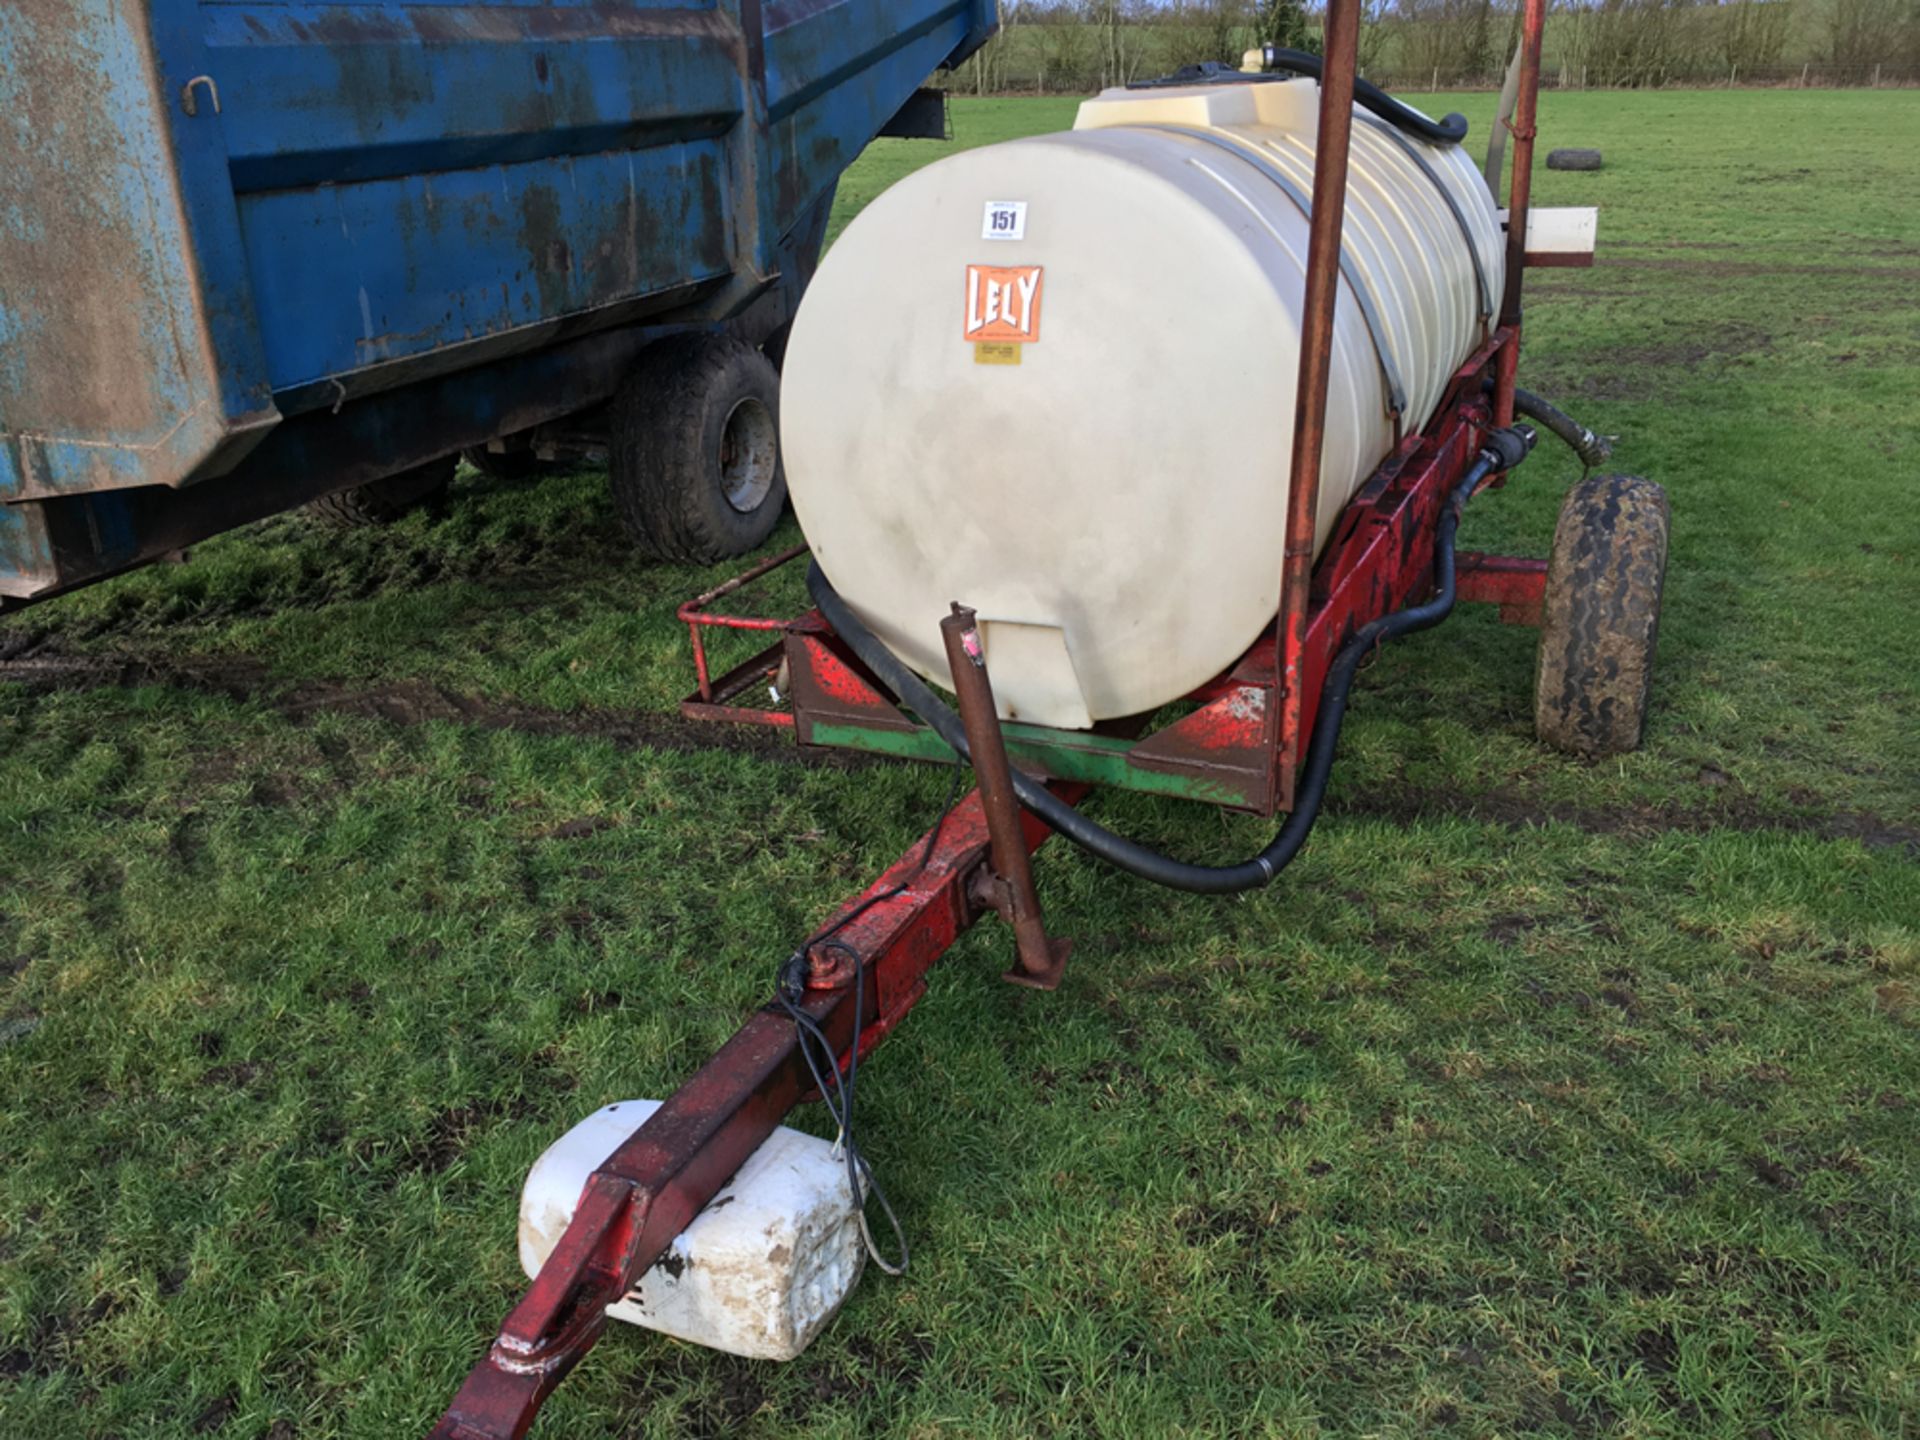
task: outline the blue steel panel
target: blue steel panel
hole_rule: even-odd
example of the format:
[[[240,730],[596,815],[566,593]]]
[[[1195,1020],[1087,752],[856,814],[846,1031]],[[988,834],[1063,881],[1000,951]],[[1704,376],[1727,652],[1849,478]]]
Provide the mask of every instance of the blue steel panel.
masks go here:
[[[53,586],[58,577],[52,548],[41,506],[35,505],[12,505],[0,503],[0,603],[8,597],[27,598]],[[0,467],[6,464],[0,457]]]
[[[396,455],[436,454],[492,429],[566,411],[565,395],[530,396],[511,414],[487,377],[538,384],[549,372],[494,357],[672,304],[657,322],[713,323],[747,306],[790,305],[794,275],[755,302],[781,264],[779,243],[932,68],[961,59],[993,32],[995,0],[773,0],[614,0],[287,3],[283,0],[37,0],[0,12],[0,394],[0,499],[231,478],[160,502],[152,489],[81,495],[0,509],[0,597],[29,595],[94,577],[348,479],[327,474],[288,476],[241,457],[279,417],[270,400],[352,374],[355,393],[409,383],[379,410]],[[435,386],[470,386],[473,413],[408,405],[428,369],[486,365]],[[600,399],[612,372],[567,393]],[[197,109],[188,115],[182,92],[198,76]],[[632,352],[646,332],[608,336]],[[320,412],[294,423],[346,426]]]
[[[344,373],[728,273],[725,239],[729,215],[720,145],[708,142],[425,176],[242,196],[241,221],[274,388],[281,391]]]
[[[933,69],[977,43],[982,17],[990,31],[993,0],[840,0],[776,0],[766,10],[766,91],[776,178],[774,205],[783,229],[855,159],[877,130]]]
[[[733,234],[738,186],[751,180],[757,136],[738,127],[747,106],[747,47],[733,12],[706,5],[309,4],[267,0],[204,4],[207,50],[222,79],[247,262],[276,393],[589,311],[608,324],[653,296],[757,265],[759,233]],[[355,391],[394,382],[381,372],[361,377]],[[544,331],[531,331],[504,346],[537,344]]]
[[[218,67],[231,133],[233,186],[243,192],[447,170],[644,145],[721,133],[741,114],[744,47],[737,25],[711,5],[571,4],[551,7],[436,4],[309,4],[248,0],[204,5],[209,62]]]
[[[244,301],[209,283],[202,263],[219,255],[233,213],[220,162],[215,206],[204,207],[170,141],[171,103],[155,41],[163,20],[105,0],[41,0],[33,8],[0,7],[0,211],[0,497],[182,481],[223,447],[232,453],[234,432],[250,420],[272,423]],[[196,130],[177,148],[193,151],[218,135]]]

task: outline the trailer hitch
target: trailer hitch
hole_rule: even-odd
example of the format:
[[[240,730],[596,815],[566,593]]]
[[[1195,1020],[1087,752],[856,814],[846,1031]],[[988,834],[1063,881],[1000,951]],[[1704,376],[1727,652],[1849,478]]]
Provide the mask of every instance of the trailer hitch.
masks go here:
[[[566,1232],[431,1434],[432,1440],[522,1440],[547,1397],[606,1331],[606,1306],[621,1300],[796,1105],[815,1090],[790,1013],[770,1000],[589,1177]],[[994,843],[983,797],[972,791],[828,924],[835,944],[816,951],[821,962],[859,954],[860,965],[819,964],[794,1000],[828,1040],[843,1073],[856,1045],[862,1058],[879,1044],[927,992],[926,973],[983,912],[972,891]],[[1046,825],[1015,808],[1012,845],[1022,860],[1052,833]],[[1054,792],[1071,804],[1086,793],[1086,785],[1057,783]],[[862,1025],[854,1034],[856,973]]]

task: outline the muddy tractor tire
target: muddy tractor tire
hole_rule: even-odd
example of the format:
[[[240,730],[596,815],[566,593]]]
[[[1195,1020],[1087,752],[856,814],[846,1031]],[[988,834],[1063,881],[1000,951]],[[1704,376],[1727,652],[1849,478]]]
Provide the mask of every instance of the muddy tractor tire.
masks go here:
[[[391,523],[412,511],[439,499],[449,487],[457,470],[458,456],[447,456],[371,482],[322,497],[308,503],[306,509],[313,517],[338,530]]]
[[[669,338],[646,350],[613,400],[609,473],[611,488],[623,526],[643,554],[665,561],[705,563],[741,555],[759,546],[778,523],[787,495],[778,442],[779,379],[773,365],[756,347],[729,335],[704,333]]]
[[[1544,743],[1572,755],[1595,759],[1638,749],[1644,732],[1662,599],[1669,535],[1669,505],[1663,488],[1652,482],[1625,474],[1598,474],[1583,479],[1568,492],[1561,508],[1548,567],[1535,687],[1536,734]]]

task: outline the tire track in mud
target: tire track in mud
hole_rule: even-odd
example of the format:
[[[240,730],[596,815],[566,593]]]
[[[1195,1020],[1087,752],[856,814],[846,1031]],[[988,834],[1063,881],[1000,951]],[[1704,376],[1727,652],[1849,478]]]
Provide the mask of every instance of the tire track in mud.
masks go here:
[[[882,757],[843,752],[804,752],[770,727],[694,722],[674,713],[603,709],[568,711],[458,694],[429,681],[408,680],[365,686],[319,681],[289,681],[275,677],[264,663],[249,658],[203,664],[163,662],[140,656],[96,657],[51,653],[0,662],[0,683],[19,683],[31,694],[158,686],[261,705],[300,725],[321,714],[360,716],[406,727],[441,721],[527,735],[605,741],[622,750],[649,749],[681,753],[718,751],[755,756],[776,763],[826,764],[851,769],[895,762]]]
[[[428,681],[408,680],[370,686],[276,679],[265,664],[251,658],[204,664],[162,663],[140,656],[94,657],[53,652],[0,661],[0,683],[20,684],[31,694],[159,685],[267,707],[298,725],[322,714],[361,716],[403,727],[442,722],[527,735],[605,741],[620,749],[690,753],[720,751],[780,763],[852,770],[911,762],[849,752],[800,749],[789,736],[766,727],[691,721],[674,713],[600,709],[569,711],[457,694]],[[1381,820],[1404,826],[1445,818],[1465,819],[1518,831],[1557,823],[1600,836],[1647,836],[1664,832],[1705,834],[1717,831],[1806,836],[1827,841],[1856,841],[1869,849],[1896,849],[1920,857],[1920,828],[1857,810],[1792,816],[1762,810],[1750,801],[1725,796],[1710,810],[1674,805],[1586,805],[1549,801],[1517,790],[1497,789],[1465,795],[1447,790],[1396,788],[1363,792],[1335,791],[1323,812],[1330,817]]]
[[[1330,816],[1383,820],[1403,826],[1446,818],[1465,819],[1519,831],[1556,823],[1599,836],[1649,837],[1661,833],[1706,834],[1718,831],[1786,836],[1802,835],[1825,841],[1858,840],[1865,848],[1903,850],[1920,858],[1920,827],[1888,821],[1865,811],[1845,811],[1795,816],[1763,811],[1749,802],[1725,802],[1713,809],[1633,805],[1588,806],[1548,801],[1516,791],[1499,789],[1465,795],[1450,791],[1397,789],[1329,798],[1324,813]]]

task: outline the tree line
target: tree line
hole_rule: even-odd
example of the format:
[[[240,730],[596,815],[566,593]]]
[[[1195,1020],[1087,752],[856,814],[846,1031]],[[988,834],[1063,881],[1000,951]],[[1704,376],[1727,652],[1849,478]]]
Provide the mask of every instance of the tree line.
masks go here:
[[[1564,0],[1550,4],[1543,66],[1546,85],[1585,88],[1720,84],[1911,84],[1920,82],[1920,0]],[[1001,0],[1002,32],[945,82],[954,90],[981,93],[1082,93],[1169,73],[1202,60],[1237,64],[1244,50],[1265,43],[1315,50],[1320,22],[1296,0]],[[1366,77],[1391,88],[1420,89],[1497,85],[1518,39],[1519,7],[1515,0],[1363,0],[1359,67]]]

